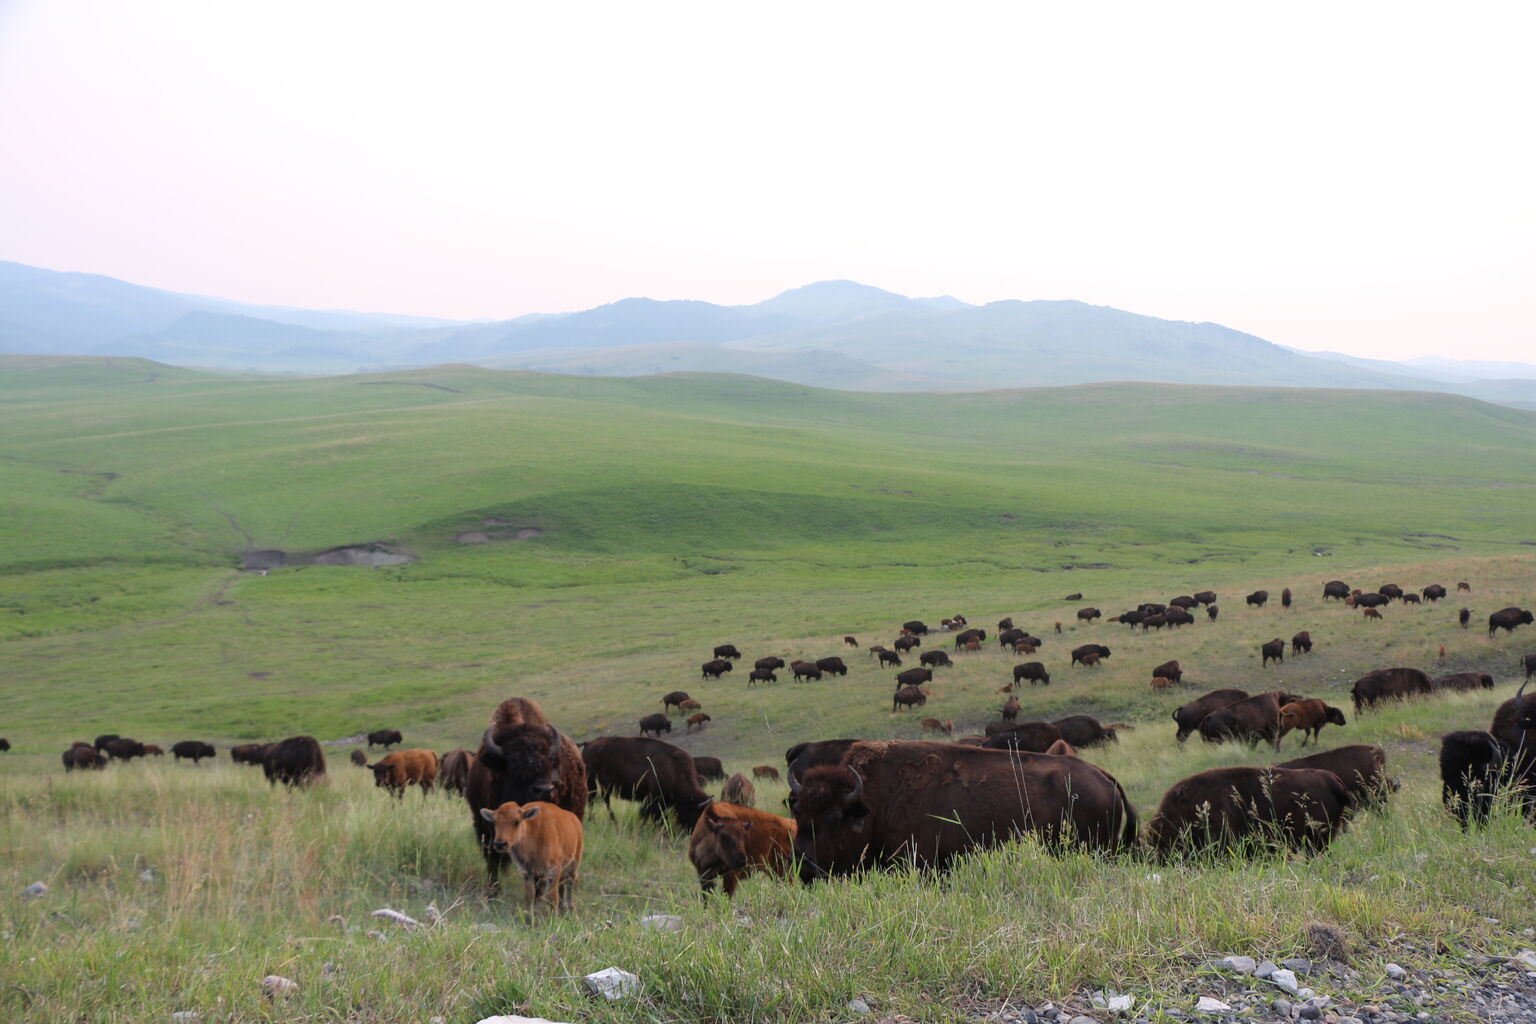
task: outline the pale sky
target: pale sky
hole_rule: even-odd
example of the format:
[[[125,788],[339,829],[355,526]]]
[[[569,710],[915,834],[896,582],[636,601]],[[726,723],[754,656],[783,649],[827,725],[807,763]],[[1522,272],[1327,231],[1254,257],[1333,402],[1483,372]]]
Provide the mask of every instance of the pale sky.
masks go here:
[[[1536,74],[1522,5],[1144,3],[667,3],[381,2],[377,0],[0,0],[0,259],[251,302],[473,318],[580,309],[632,295],[746,303],[819,279],[848,278],[910,295],[952,294],[968,301],[1070,298],[1173,319],[1216,321],[1286,345],[1367,355],[1536,360]]]

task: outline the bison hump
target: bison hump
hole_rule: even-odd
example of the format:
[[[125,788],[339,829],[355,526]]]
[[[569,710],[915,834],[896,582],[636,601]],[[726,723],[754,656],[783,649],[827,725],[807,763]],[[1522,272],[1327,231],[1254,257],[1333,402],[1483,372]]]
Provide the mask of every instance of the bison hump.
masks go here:
[[[493,711],[491,722],[494,736],[520,725],[544,726],[548,724],[540,706],[532,699],[516,697],[505,700]]]

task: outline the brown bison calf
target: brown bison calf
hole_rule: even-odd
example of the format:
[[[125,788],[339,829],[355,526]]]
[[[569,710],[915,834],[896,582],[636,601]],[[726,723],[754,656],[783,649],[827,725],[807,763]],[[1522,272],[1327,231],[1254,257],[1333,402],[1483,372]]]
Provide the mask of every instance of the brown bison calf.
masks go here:
[[[511,857],[523,878],[526,910],[533,914],[543,902],[550,911],[571,911],[583,850],[584,835],[581,818],[551,803],[537,801],[522,805],[509,801],[495,809],[481,808],[481,817],[494,826],[493,851]]]
[[[711,716],[706,713],[699,712],[690,716],[686,721],[686,726],[685,731],[691,731],[695,728],[702,730],[704,724],[712,720]]]
[[[1154,676],[1151,681],[1151,687],[1155,690],[1165,690],[1170,688],[1174,685],[1172,680],[1163,676]]]
[[[1379,611],[1374,608],[1368,607],[1363,609],[1363,618],[1367,620],[1382,620],[1383,617]]]
[[[753,777],[759,779],[769,779],[776,782],[780,781],[780,775],[777,769],[772,766],[765,765],[753,766]]]
[[[1078,660],[1078,663],[1085,667],[1095,667],[1099,665],[1102,656],[1097,653],[1091,652],[1083,654]]]
[[[706,899],[719,880],[727,897],[733,898],[741,879],[756,871],[765,871],[783,878],[788,874],[797,827],[796,821],[727,802],[713,802],[705,810],[694,827],[690,840],[688,856],[697,873],[703,895]]]
[[[438,756],[435,751],[424,749],[393,751],[370,767],[375,777],[376,787],[386,789],[395,797],[402,798],[407,785],[419,785],[424,799],[434,785],[438,769]]]
[[[1307,699],[1284,704],[1280,709],[1280,731],[1276,741],[1277,750],[1280,741],[1288,732],[1300,729],[1303,735],[1302,746],[1306,746],[1309,739],[1316,743],[1322,727],[1327,724],[1346,725],[1347,721],[1341,710],[1316,699]]]
[[[355,748],[349,756],[351,763],[360,767],[367,767],[367,754],[360,748]]]
[[[953,729],[953,724],[952,720],[941,721],[933,717],[924,717],[921,722],[921,727],[923,732],[928,732],[941,733],[945,735],[952,735]]]
[[[730,803],[750,807],[755,804],[755,788],[750,780],[743,774],[738,772],[733,774],[723,785],[721,791],[721,800]]]

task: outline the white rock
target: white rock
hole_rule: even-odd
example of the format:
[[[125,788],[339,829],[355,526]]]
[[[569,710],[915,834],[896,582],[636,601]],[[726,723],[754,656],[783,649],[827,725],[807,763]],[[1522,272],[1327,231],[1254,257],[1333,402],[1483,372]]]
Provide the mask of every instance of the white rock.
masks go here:
[[[1273,971],[1267,980],[1291,994],[1295,995],[1299,993],[1299,984],[1293,971],[1281,968]]]
[[[848,1003],[846,1007],[850,1012],[861,1015],[866,1015],[871,1012],[871,1008],[867,1002],[862,998],[856,997]]]
[[[293,994],[298,990],[298,984],[291,979],[276,975],[269,975],[262,980],[261,987],[263,994],[270,999]]]
[[[583,977],[583,986],[589,994],[611,1000],[616,1000],[639,992],[640,980],[636,975],[615,967],[610,967]]]
[[[1120,1012],[1129,1012],[1134,1005],[1134,997],[1128,994],[1117,994],[1110,995],[1106,1002],[1106,1008],[1111,1011]]]
[[[683,923],[681,916],[668,914],[653,914],[640,918],[640,925],[645,928],[662,931],[676,931],[681,930]]]
[[[1208,996],[1201,996],[1197,1002],[1196,1011],[1202,1013],[1214,1013],[1231,1012],[1233,1008],[1221,1000]]]
[[[1257,962],[1254,958],[1245,956],[1228,956],[1219,961],[1221,965],[1240,974],[1252,974],[1257,966]]]
[[[387,908],[382,908],[372,912],[370,916],[392,921],[408,929],[413,929],[421,926],[421,922],[401,912]]]
[[[1325,996],[1317,996],[1314,990],[1306,987],[1301,987],[1297,993],[1298,997],[1306,1001],[1310,1004],[1319,1007],[1324,1006],[1329,1001],[1329,997]],[[1323,1002],[1318,1002],[1319,998]]]
[[[1401,979],[1407,976],[1407,971],[1402,967],[1394,962],[1389,962],[1384,967],[1385,973],[1390,977],[1396,979]]]
[[[561,1024],[542,1018],[537,1018],[514,1015],[499,1015],[481,1019],[477,1024]],[[442,1022],[444,1018],[434,1017],[432,1022]]]
[[[49,890],[48,886],[42,881],[37,881],[26,887],[22,892],[23,897],[30,899],[34,899],[47,893]]]

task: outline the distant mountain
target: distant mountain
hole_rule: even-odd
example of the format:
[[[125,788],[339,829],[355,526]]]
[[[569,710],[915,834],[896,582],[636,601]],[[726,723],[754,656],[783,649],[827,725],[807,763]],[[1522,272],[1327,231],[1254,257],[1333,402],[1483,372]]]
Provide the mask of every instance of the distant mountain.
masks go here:
[[[1403,360],[1401,364],[1413,371],[1427,375],[1443,376],[1447,379],[1480,380],[1512,378],[1529,380],[1536,379],[1536,364],[1519,362],[1479,361],[1430,356]]]

